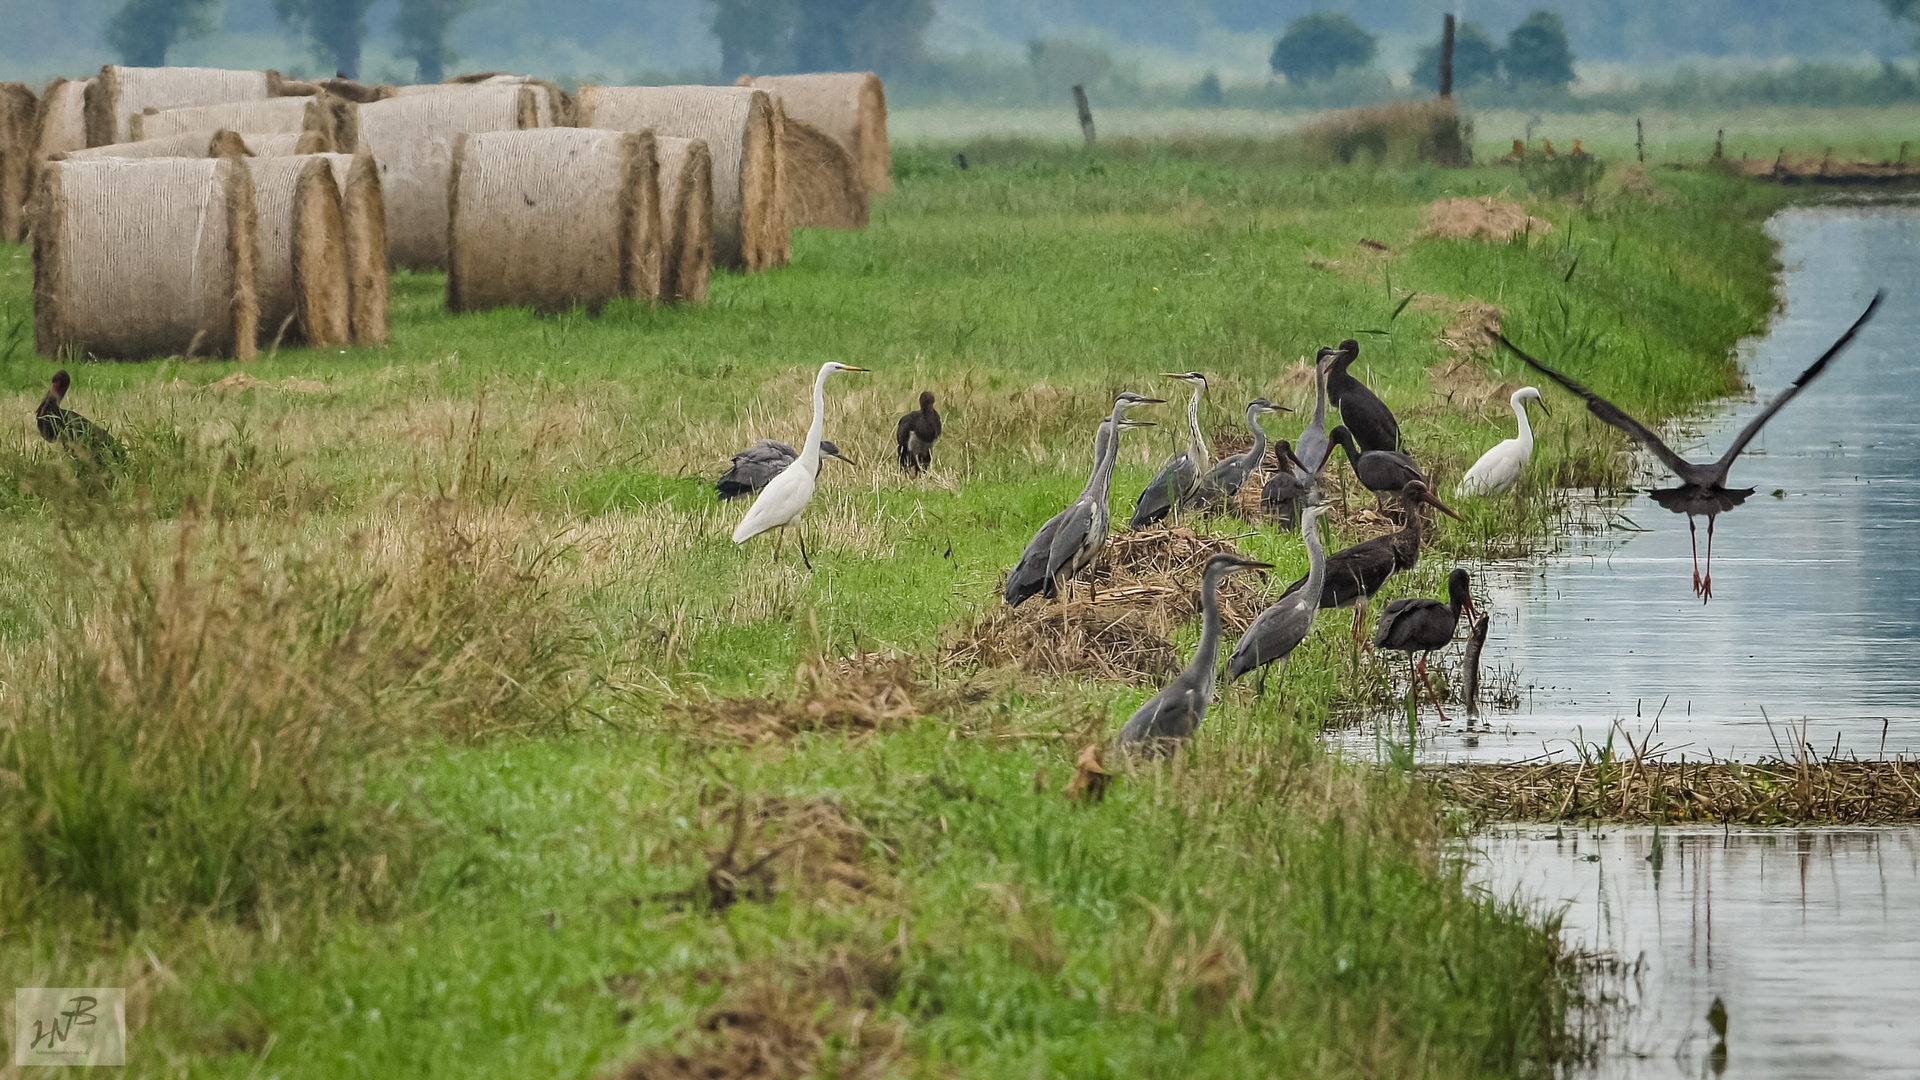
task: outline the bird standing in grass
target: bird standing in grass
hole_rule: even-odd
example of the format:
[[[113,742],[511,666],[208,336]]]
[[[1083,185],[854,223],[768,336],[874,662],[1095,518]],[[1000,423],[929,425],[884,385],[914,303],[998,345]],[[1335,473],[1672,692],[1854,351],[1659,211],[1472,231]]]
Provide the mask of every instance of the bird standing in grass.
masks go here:
[[[50,442],[60,442],[98,464],[121,460],[126,449],[111,433],[82,415],[63,407],[62,402],[71,385],[69,373],[63,369],[52,375],[49,391],[35,410],[36,426],[42,438]]]
[[[1249,451],[1223,459],[1196,482],[1183,504],[1185,508],[1205,512],[1218,511],[1237,493],[1265,455],[1268,438],[1258,418],[1265,414],[1289,411],[1286,407],[1273,404],[1262,396],[1249,403],[1246,414],[1246,422],[1254,441]]]
[[[1348,371],[1359,355],[1360,345],[1355,339],[1346,339],[1331,358],[1327,380],[1327,396],[1340,411],[1342,423],[1354,436],[1362,448],[1369,451],[1397,451],[1401,448],[1398,421],[1382,400]]]
[[[1183,672],[1133,714],[1118,736],[1118,744],[1124,748],[1137,748],[1164,752],[1176,742],[1190,738],[1200,727],[1214,694],[1217,660],[1223,626],[1217,596],[1218,583],[1230,574],[1245,570],[1265,570],[1272,565],[1235,553],[1217,553],[1210,558],[1204,568],[1201,586],[1203,621],[1201,637],[1192,661]]]
[[[1275,446],[1273,471],[1262,487],[1261,500],[1263,509],[1279,518],[1288,529],[1293,529],[1299,521],[1300,509],[1311,492],[1311,484],[1303,479],[1305,472],[1287,440],[1280,440]]]
[[[1331,450],[1326,424],[1328,399],[1326,382],[1328,367],[1336,350],[1322,348],[1318,353],[1314,369],[1316,394],[1312,420],[1296,440],[1294,453],[1302,469],[1301,482],[1309,486],[1317,482]]]
[[[1162,403],[1164,399],[1155,399],[1124,391],[1116,399],[1111,414],[1103,420],[1095,439],[1096,465],[1079,497],[1065,509],[1048,520],[1032,538],[1006,582],[1004,602],[1015,607],[1037,594],[1051,600],[1061,594],[1060,583],[1070,581],[1093,563],[1108,535],[1111,520],[1107,503],[1112,471],[1117,459],[1120,430],[1131,427],[1154,426],[1149,422],[1129,420],[1124,413],[1137,405]]]
[[[1357,647],[1360,641],[1365,615],[1371,600],[1394,574],[1412,569],[1418,563],[1422,534],[1421,517],[1414,503],[1425,502],[1456,518],[1457,514],[1431,495],[1423,481],[1415,480],[1407,483],[1400,494],[1405,511],[1405,522],[1400,530],[1345,548],[1329,557],[1318,606],[1323,609],[1350,607],[1355,609],[1352,633]],[[1310,582],[1304,577],[1288,588],[1287,595],[1303,590]]]
[[[716,481],[715,488],[721,501],[732,501],[760,491],[799,456],[790,445],[773,440],[762,440],[733,455],[730,468]],[[825,458],[835,458],[851,464],[840,452],[833,442],[823,440],[821,444],[822,466]]]
[[[932,447],[941,435],[942,427],[940,414],[934,409],[935,397],[930,391],[923,391],[919,397],[919,408],[902,416],[897,423],[896,434],[899,460],[902,468],[911,475],[918,475],[929,466]]]
[[[1445,604],[1429,598],[1411,598],[1392,601],[1382,614],[1374,639],[1375,648],[1406,652],[1415,677],[1433,702],[1442,722],[1446,722],[1443,707],[1426,674],[1429,656],[1451,643],[1457,631],[1461,614],[1465,611],[1470,621],[1479,617],[1472,597],[1468,571],[1456,568],[1449,577],[1449,600]],[[1416,665],[1411,659],[1415,652],[1421,653]]]
[[[1457,497],[1501,493],[1512,488],[1531,455],[1534,439],[1525,405],[1528,400],[1540,402],[1542,409],[1550,414],[1538,389],[1530,386],[1515,391],[1510,398],[1510,404],[1518,421],[1516,438],[1504,440],[1481,456],[1462,478],[1455,491]]]
[[[1649,491],[1649,496],[1670,512],[1687,514],[1694,551],[1694,591],[1704,602],[1712,597],[1711,574],[1712,539],[1717,515],[1741,505],[1754,489],[1729,489],[1726,485],[1733,462],[1764,426],[1784,406],[1824,371],[1825,367],[1846,348],[1875,313],[1886,293],[1879,290],[1861,315],[1840,338],[1741,430],[1718,461],[1696,465],[1679,456],[1654,432],[1582,384],[1532,358],[1497,332],[1493,337],[1521,359],[1584,400],[1593,415],[1628,435],[1669,467],[1682,483],[1674,487]],[[1701,572],[1694,517],[1706,516],[1709,522],[1706,570]]]
[[[1326,510],[1325,505],[1311,505],[1303,513],[1302,528],[1309,559],[1309,573],[1300,588],[1291,591],[1259,614],[1242,635],[1228,661],[1227,676],[1230,683],[1255,668],[1277,663],[1284,669],[1292,653],[1309,634],[1321,604],[1316,601],[1323,591],[1327,562],[1317,523]]]
[[[1363,450],[1357,445],[1354,436],[1344,424],[1335,428],[1329,438],[1342,447],[1356,476],[1365,487],[1379,496],[1400,493],[1409,482],[1416,481],[1431,486],[1412,459],[1398,451]]]
[[[769,530],[796,524],[811,500],[821,466],[825,405],[824,389],[828,377],[841,372],[865,372],[865,368],[828,361],[821,366],[813,389],[813,419],[805,440],[796,459],[769,482],[732,534],[732,541],[738,544]],[[802,534],[800,541],[803,564],[812,569]]]
[[[1197,370],[1183,373],[1162,373],[1167,377],[1185,381],[1193,387],[1188,406],[1190,437],[1186,449],[1168,461],[1150,482],[1139,498],[1130,521],[1130,528],[1136,530],[1163,519],[1189,494],[1201,474],[1211,467],[1210,452],[1199,421],[1198,412],[1201,398],[1207,388],[1206,376]]]

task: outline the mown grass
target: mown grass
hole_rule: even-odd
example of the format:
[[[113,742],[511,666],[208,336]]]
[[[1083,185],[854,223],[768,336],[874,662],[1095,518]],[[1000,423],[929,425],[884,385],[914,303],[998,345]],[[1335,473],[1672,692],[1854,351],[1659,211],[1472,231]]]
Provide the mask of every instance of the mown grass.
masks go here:
[[[231,363],[77,364],[70,403],[128,441],[130,464],[104,475],[73,463],[25,422],[53,365],[15,352],[0,361],[1,405],[22,421],[0,440],[0,819],[0,972],[15,985],[133,986],[135,1072],[223,1075],[603,1075],[647,1047],[692,1045],[704,1010],[770,984],[817,1011],[827,1072],[862,1055],[852,1003],[807,996],[824,957],[859,957],[866,1013],[901,1035],[893,1072],[1102,1075],[1543,1075],[1570,1052],[1564,1009],[1576,994],[1547,926],[1469,896],[1439,854],[1433,802],[1403,774],[1330,759],[1311,737],[1338,709],[1382,696],[1380,663],[1351,667],[1343,617],[1329,617],[1283,682],[1229,692],[1191,754],[1124,773],[1103,804],[1062,799],[1077,753],[1137,703],[1145,688],[944,669],[943,645],[995,601],[999,574],[1084,479],[1092,425],[1118,388],[1162,389],[1154,372],[1200,368],[1216,376],[1207,423],[1226,431],[1253,395],[1311,407],[1295,365],[1320,345],[1359,335],[1364,375],[1398,410],[1416,455],[1449,482],[1511,426],[1503,390],[1526,380],[1498,356],[1460,362],[1441,336],[1469,300],[1502,308],[1505,327],[1641,415],[1675,416],[1741,386],[1730,348],[1771,312],[1772,249],[1759,228],[1780,193],[1701,174],[1661,177],[1657,190],[1533,208],[1555,230],[1501,245],[1416,238],[1429,200],[1509,188],[1504,171],[1305,171],[1269,143],[1204,141],[1105,145],[1096,156],[1016,142],[970,144],[964,173],[944,145],[901,149],[893,193],[861,234],[800,234],[790,269],[717,281],[705,309],[613,305],[601,316],[445,315],[437,275],[396,277],[394,344],[385,350],[283,351],[244,368],[269,386],[214,391]],[[828,358],[876,369],[832,383],[828,432],[857,462],[830,465],[807,525],[817,572],[725,540],[738,509],[715,506],[707,484],[739,445],[804,429],[811,370]],[[711,698],[793,691],[800,660],[882,652],[917,658],[917,715],[883,731],[739,745],[700,724]],[[1560,485],[1619,486],[1632,472],[1619,439],[1569,406],[1542,425],[1532,477],[1516,496],[1467,502],[1397,593],[1433,588],[1452,558],[1510,554],[1550,540]],[[847,824],[861,887],[825,882],[789,857],[749,900],[717,906],[710,870],[749,806],[753,851],[814,842],[792,815],[806,805]],[[891,468],[891,424],[922,387],[938,393],[948,428],[926,481]],[[1123,444],[1114,502],[1122,508],[1184,436],[1174,404],[1154,432]],[[1305,568],[1300,543],[1267,524],[1224,519],[1207,526],[1276,561],[1275,587]],[[0,313],[17,326],[30,302],[24,249],[1,250]]]

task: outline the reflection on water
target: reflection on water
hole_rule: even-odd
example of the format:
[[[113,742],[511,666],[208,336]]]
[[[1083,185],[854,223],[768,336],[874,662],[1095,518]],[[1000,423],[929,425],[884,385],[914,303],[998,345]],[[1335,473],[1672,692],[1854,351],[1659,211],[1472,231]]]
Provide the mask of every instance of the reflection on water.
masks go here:
[[[1908,209],[1789,210],[1771,226],[1783,246],[1785,310],[1765,339],[1747,346],[1747,371],[1760,400],[1742,403],[1675,448],[1696,461],[1718,456],[1736,432],[1856,318],[1877,287],[1889,288],[1889,300],[1847,353],[1767,426],[1732,472],[1734,482],[1760,488],[1745,506],[1719,519],[1714,554],[1714,600],[1704,607],[1690,595],[1691,559],[1686,522],[1639,495],[1623,511],[1649,533],[1610,532],[1570,542],[1570,553],[1538,563],[1488,565],[1475,578],[1497,619],[1484,656],[1489,667],[1516,669],[1523,698],[1518,713],[1493,716],[1491,731],[1468,739],[1458,724],[1434,737],[1428,757],[1495,760],[1568,752],[1573,741],[1602,741],[1616,718],[1633,734],[1690,757],[1794,754],[1784,720],[1808,719],[1807,739],[1821,755],[1838,749],[1864,756],[1920,754],[1920,695],[1913,690],[1920,650],[1920,349],[1920,214]],[[1585,412],[1553,388],[1557,412],[1547,424],[1586,423]]]
[[[1920,1010],[1914,999],[1920,957],[1920,829],[1723,830],[1706,828],[1663,829],[1658,837],[1646,827],[1579,832],[1532,826],[1475,836],[1475,880],[1498,898],[1521,896],[1547,911],[1564,910],[1566,943],[1642,965],[1623,987],[1632,1009],[1617,1021],[1597,1073],[1605,1078],[1712,1077],[1713,1037],[1705,1018],[1716,996],[1725,1002],[1729,1018],[1725,1075],[1743,1080],[1812,1077],[1912,1077],[1920,1074]]]

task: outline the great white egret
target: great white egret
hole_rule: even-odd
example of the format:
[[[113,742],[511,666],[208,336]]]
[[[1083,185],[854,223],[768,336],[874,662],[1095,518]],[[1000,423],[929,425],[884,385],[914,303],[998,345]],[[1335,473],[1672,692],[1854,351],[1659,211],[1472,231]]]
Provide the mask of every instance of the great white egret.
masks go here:
[[[1528,385],[1510,395],[1510,405],[1517,419],[1517,434],[1515,438],[1504,440],[1483,454],[1468,471],[1456,487],[1455,496],[1464,497],[1504,492],[1512,488],[1531,455],[1534,439],[1525,405],[1528,400],[1539,401],[1542,408],[1550,413],[1538,389]]]
[[[865,372],[866,368],[829,361],[822,365],[816,378],[813,391],[813,419],[805,440],[796,459],[769,482],[732,534],[732,541],[738,544],[769,530],[795,524],[804,512],[814,492],[821,461],[825,406],[824,388],[828,377],[841,372]],[[800,544],[804,564],[812,570],[802,534]]]

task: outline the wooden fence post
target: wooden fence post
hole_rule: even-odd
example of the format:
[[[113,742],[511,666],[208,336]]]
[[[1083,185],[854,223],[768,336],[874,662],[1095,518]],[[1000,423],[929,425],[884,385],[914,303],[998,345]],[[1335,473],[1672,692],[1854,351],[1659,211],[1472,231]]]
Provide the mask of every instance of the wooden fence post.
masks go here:
[[[1082,85],[1076,83],[1072,88],[1078,114],[1079,122],[1087,145],[1092,146],[1095,141],[1095,129],[1094,122],[1087,96]]]
[[[1454,59],[1456,28],[1454,14],[1448,13],[1443,16],[1443,29],[1439,59],[1439,84],[1438,89],[1440,98],[1445,99],[1452,97],[1454,78]]]

